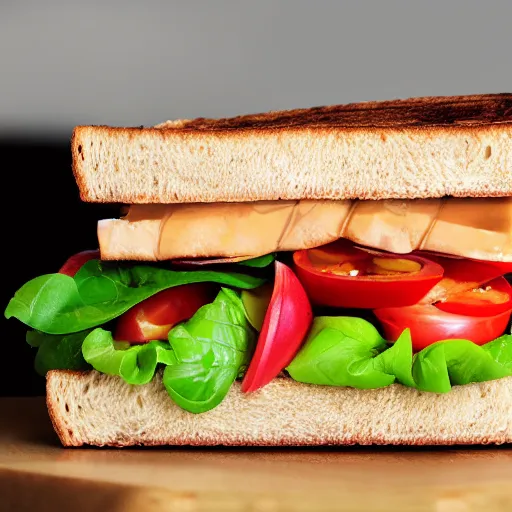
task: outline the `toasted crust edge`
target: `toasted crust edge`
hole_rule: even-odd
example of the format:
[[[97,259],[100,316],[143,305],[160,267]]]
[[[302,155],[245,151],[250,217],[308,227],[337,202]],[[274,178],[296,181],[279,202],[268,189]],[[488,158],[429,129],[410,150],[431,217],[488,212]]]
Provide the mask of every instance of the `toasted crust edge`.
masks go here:
[[[331,130],[335,129],[360,131],[387,130],[400,132],[404,130],[425,130],[469,128],[485,128],[507,124],[512,124],[512,93],[504,93],[448,96],[430,96],[414,97],[390,100],[370,101],[283,110],[277,110],[260,113],[240,115],[228,118],[210,118],[182,119],[167,121],[148,128],[142,126],[129,128],[135,130],[154,129],[179,133],[217,133],[231,136],[245,132],[264,133],[286,130]],[[363,116],[367,113],[372,113],[368,119]]]

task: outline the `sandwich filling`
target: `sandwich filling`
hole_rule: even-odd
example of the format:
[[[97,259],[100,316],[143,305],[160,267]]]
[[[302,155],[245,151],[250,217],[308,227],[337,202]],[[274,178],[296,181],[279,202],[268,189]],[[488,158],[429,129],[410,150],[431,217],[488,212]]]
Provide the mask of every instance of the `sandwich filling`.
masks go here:
[[[353,201],[304,200],[300,201],[265,201],[250,203],[147,204],[130,205],[125,218],[101,220],[98,225],[98,238],[103,259],[120,260],[129,259],[155,261],[191,257],[255,257],[279,251],[291,251],[317,247],[344,237],[361,245],[401,254],[417,250],[433,251],[483,260],[512,261],[512,197],[504,198]]]
[[[145,384],[163,371],[163,382],[172,400],[191,413],[204,413],[221,403],[235,380],[241,379],[244,393],[256,392],[275,378],[290,378],[309,384],[372,389],[395,383],[434,393],[446,393],[454,386],[512,376],[512,336],[510,322],[512,311],[512,198],[395,201],[280,201],[251,203],[171,205],[131,205],[123,218],[100,221],[98,227],[99,250],[85,251],[71,257],[56,273],[37,277],[21,287],[8,304],[4,316],[16,318],[28,327],[27,342],[37,348],[35,367],[42,376],[51,369],[92,370],[118,376],[133,385]]]

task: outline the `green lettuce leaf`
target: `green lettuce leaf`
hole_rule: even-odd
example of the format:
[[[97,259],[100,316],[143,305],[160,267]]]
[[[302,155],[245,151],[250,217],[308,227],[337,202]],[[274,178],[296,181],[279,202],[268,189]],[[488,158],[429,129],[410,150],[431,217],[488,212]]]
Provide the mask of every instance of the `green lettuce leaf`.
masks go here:
[[[37,277],[21,287],[10,301],[5,311],[6,318],[14,317],[34,329],[50,334],[67,334],[85,330],[102,325],[120,315],[136,304],[162,290],[179,285],[201,282],[212,282],[243,289],[250,289],[261,285],[265,281],[252,276],[230,272],[206,271],[177,271],[146,265],[123,265],[92,260],[81,267],[74,278],[63,274],[50,274]]]
[[[88,370],[92,367],[85,360],[82,354],[82,344],[84,340],[88,335],[90,330],[80,332],[66,335],[52,335],[36,331],[28,331],[26,337],[27,343],[33,347],[37,347],[37,351],[34,362],[34,368],[39,375],[44,376],[50,370],[56,369],[79,370]]]
[[[482,347],[485,351],[489,353],[494,360],[504,366],[509,370],[512,371],[512,345],[511,341],[512,335],[510,334],[506,334],[486,344]]]
[[[275,261],[275,253],[268,254],[247,260],[238,262],[238,266],[239,265],[256,268],[263,268],[268,266]]]
[[[127,343],[114,341],[111,333],[101,328],[96,328],[83,340],[82,351],[84,360],[96,370],[102,373],[119,376],[131,384],[144,384],[151,381],[160,364],[164,366],[163,383],[171,398],[182,408],[193,413],[205,412],[217,406],[224,398],[236,378],[244,373],[254,350],[257,335],[246,319],[244,309],[239,295],[232,290],[222,288],[215,301],[200,308],[190,320],[171,329],[168,342],[154,341],[140,345],[131,345]]]
[[[381,387],[386,386],[396,381],[395,371],[396,367],[408,367],[410,372],[400,372],[405,383],[411,383],[410,370],[412,359],[412,349],[407,347],[407,334],[401,336],[394,346],[388,349],[386,342],[372,324],[359,317],[316,317],[305,344],[287,368],[290,375],[294,380],[315,384],[356,387],[362,389]]]
[[[124,379],[127,383],[139,385],[150,382],[154,376],[158,364],[170,364],[175,361],[175,356],[168,342],[154,341],[139,345],[131,345],[125,342],[114,342],[111,332],[98,328],[90,333],[85,339],[82,346],[82,353],[85,360],[96,370],[102,373],[119,376]]]
[[[407,328],[395,343],[390,346],[381,337],[373,325],[363,319],[350,317],[319,317],[314,320],[312,328],[304,345],[287,369],[293,379],[304,383],[354,387],[364,389],[384,387],[396,382],[425,391],[440,393],[448,392],[452,386],[497,379],[512,375],[512,335],[505,335],[483,346],[478,346],[467,340],[447,340],[438,342],[413,355],[410,333]]]
[[[448,392],[455,383],[460,385],[475,382],[482,382],[501,378],[512,375],[510,364],[512,360],[512,336],[508,334],[483,346],[479,346],[468,340],[450,340],[437,342],[427,347],[415,355],[412,370],[413,377],[417,388],[421,390],[442,393]],[[508,365],[502,364],[500,360],[506,359],[508,353]],[[501,349],[496,352],[496,341],[501,345]]]
[[[177,358],[164,369],[163,382],[171,398],[182,408],[194,413],[205,412],[217,406],[224,398],[236,378],[244,373],[254,351],[256,340],[256,333],[247,321],[244,308],[238,293],[228,289],[222,289],[213,303],[202,306],[190,320],[173,328],[169,334],[169,342]]]

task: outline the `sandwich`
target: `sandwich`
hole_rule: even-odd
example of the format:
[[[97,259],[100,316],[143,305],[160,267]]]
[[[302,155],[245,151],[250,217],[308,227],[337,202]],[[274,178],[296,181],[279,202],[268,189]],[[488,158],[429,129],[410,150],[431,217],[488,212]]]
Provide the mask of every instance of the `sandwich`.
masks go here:
[[[27,328],[26,340],[35,350],[35,370],[46,378],[46,403],[55,430],[63,446],[201,445],[274,446],[379,444],[414,445],[495,444],[512,443],[512,94],[417,98],[272,112],[231,118],[169,121],[154,127],[76,126],[71,137],[72,168],[82,202],[118,205],[119,216],[97,222],[98,245],[73,255],[64,263],[20,286],[6,307],[5,316],[23,322]]]

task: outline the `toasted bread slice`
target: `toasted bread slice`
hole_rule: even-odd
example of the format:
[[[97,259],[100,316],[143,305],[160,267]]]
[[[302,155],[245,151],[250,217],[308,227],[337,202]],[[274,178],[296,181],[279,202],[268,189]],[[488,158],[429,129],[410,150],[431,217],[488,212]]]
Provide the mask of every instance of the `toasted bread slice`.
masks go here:
[[[437,198],[446,196],[475,197],[512,196],[512,93],[499,94],[447,97],[430,97],[293,110],[215,120],[207,119],[168,122],[152,128],[117,128],[102,126],[77,126],[72,135],[73,169],[82,200],[94,202],[137,203],[232,202],[288,199],[394,199]]]
[[[175,405],[167,393],[158,374],[151,383],[141,386],[128,385],[121,378],[93,372],[50,371],[47,375],[47,405],[54,428],[64,446],[94,445],[98,446],[167,445],[197,445],[282,446],[375,444],[412,445],[497,444],[512,442],[512,377],[488,382],[455,387],[448,394],[425,393],[396,384],[382,389],[364,390],[302,384],[287,378],[277,378],[256,393],[243,394],[237,381],[223,402],[211,411],[197,415],[185,411]]]

